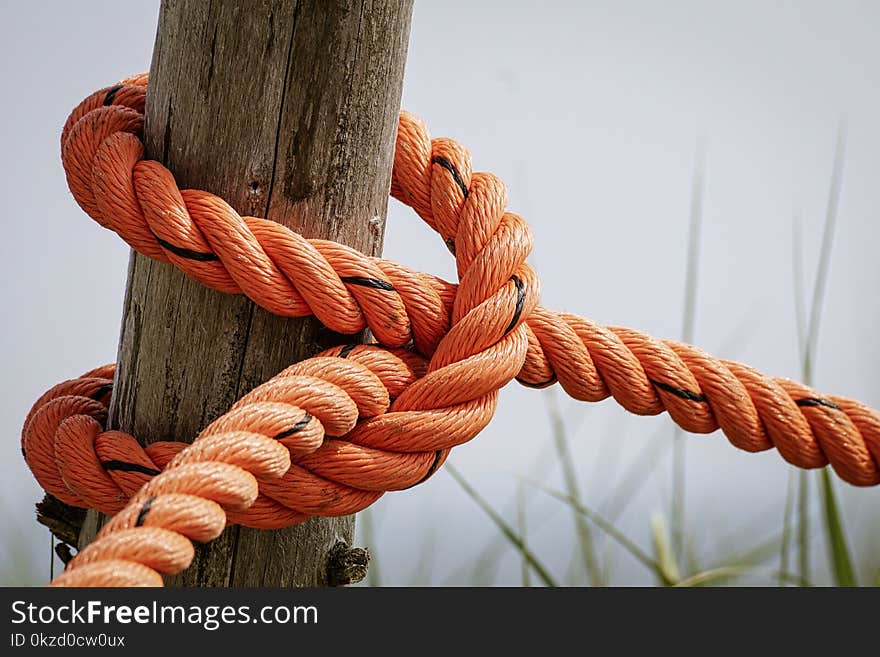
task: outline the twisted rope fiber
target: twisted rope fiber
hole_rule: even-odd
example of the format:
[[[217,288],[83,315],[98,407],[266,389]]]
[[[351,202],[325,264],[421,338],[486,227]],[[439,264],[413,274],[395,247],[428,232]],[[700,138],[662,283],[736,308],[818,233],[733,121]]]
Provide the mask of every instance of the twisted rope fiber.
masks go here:
[[[493,416],[499,389],[514,377],[529,387],[545,387],[557,381],[574,398],[595,402],[612,396],[629,411],[650,416],[666,410],[683,429],[702,434],[721,428],[735,446],[754,452],[776,447],[786,460],[805,469],[831,464],[840,477],[856,486],[880,483],[880,413],[854,400],[822,395],[792,380],[768,377],[742,364],[716,359],[690,345],[658,340],[632,329],[600,326],[591,320],[538,307],[539,281],[525,261],[533,243],[527,222],[507,211],[505,185],[492,174],[472,172],[468,151],[450,139],[431,139],[422,121],[405,112],[400,115],[391,194],[411,207],[442,236],[457,259],[458,286],[383,259],[367,257],[339,243],[307,239],[272,221],[239,215],[219,197],[199,190],[178,190],[172,174],[157,162],[144,160],[140,139],[147,78],[141,74],[91,95],[73,110],[62,132],[62,159],[72,193],[83,210],[143,254],[176,265],[204,285],[230,293],[242,292],[269,311],[286,316],[314,315],[334,331],[352,334],[368,326],[382,346],[341,346],[294,365],[248,394],[201,433],[194,443],[154,442],[143,448],[130,434],[101,430],[112,389],[112,365],[55,386],[35,403],[22,432],[22,450],[38,481],[61,501],[117,514],[54,582],[60,585],[161,585],[160,573],[176,573],[193,558],[190,540],[208,541],[220,533],[227,521],[267,528],[291,525],[313,515],[344,515],[366,507],[385,491],[406,488],[426,480],[443,462],[451,448],[474,437]]]

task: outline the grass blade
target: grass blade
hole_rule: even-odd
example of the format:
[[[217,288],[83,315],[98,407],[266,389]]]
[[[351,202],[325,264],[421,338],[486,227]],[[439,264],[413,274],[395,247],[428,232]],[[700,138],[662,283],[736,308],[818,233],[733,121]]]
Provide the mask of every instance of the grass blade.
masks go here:
[[[574,499],[580,501],[579,487],[568,442],[567,434],[562,416],[555,396],[551,390],[544,394],[547,402],[556,452],[559,459],[566,491]],[[573,514],[578,541],[584,566],[592,586],[603,586],[604,582],[595,552],[593,541],[589,526],[582,515],[575,512]]]
[[[802,581],[809,579],[810,573],[809,538],[809,480],[806,471],[800,470],[798,474],[798,538],[797,542],[798,548],[798,574]]]
[[[816,347],[820,326],[834,236],[837,219],[846,143],[846,131],[842,121],[838,130],[831,181],[815,282],[809,317],[809,322],[803,354],[803,375],[808,384],[812,382]]]
[[[823,302],[827,285],[828,271],[838,211],[846,141],[845,127],[842,121],[838,129],[833,167],[819,262],[813,294],[806,348],[804,352],[804,380],[809,386],[812,382],[813,368]],[[820,474],[820,493],[823,509],[824,526],[832,568],[837,586],[856,586],[856,580],[841,514],[838,507],[831,478],[826,466]]]
[[[806,323],[805,294],[803,287],[804,276],[803,257],[803,246],[802,229],[800,216],[796,213],[793,217],[792,226],[792,253],[794,296],[794,306],[799,354],[802,360],[807,347]]]
[[[526,518],[525,489],[521,482],[517,487],[517,508],[518,530],[525,546],[527,539]],[[528,561],[524,558],[521,559],[521,578],[523,587],[531,587],[531,570]]]
[[[791,537],[792,510],[794,495],[794,470],[790,468],[784,508],[783,527],[780,552],[780,573],[788,572]],[[781,587],[784,582],[780,579],[778,583]]]
[[[767,571],[767,569],[748,566],[725,566],[701,572],[682,580],[674,585],[677,587],[691,587],[704,586],[708,584],[719,583],[725,581],[751,573]],[[782,581],[799,582],[798,577],[782,571],[775,573],[777,579]]]
[[[446,578],[444,585],[449,586],[461,581],[476,582],[476,577],[494,576],[493,568],[496,568],[508,543],[503,534],[493,534],[480,550],[478,555],[473,561],[473,569],[469,563],[467,567],[460,567]],[[543,450],[539,456],[531,466],[529,475],[532,479],[541,480],[547,476],[556,459],[551,450]],[[532,532],[536,532],[555,516],[556,508],[546,513],[543,513],[534,520],[531,526]],[[525,494],[523,501],[527,513],[533,498]],[[509,516],[516,513],[515,504],[511,504],[509,509],[503,511],[504,515]],[[469,569],[473,572],[473,578],[465,574]],[[518,477],[515,473],[511,472],[511,476]]]
[[[799,350],[801,355],[802,375],[806,378],[807,363],[805,354],[808,348],[809,340],[806,330],[806,313],[804,309],[803,268],[802,245],[799,216],[795,215],[793,222],[793,258],[795,309]],[[806,471],[797,470],[797,507],[798,529],[797,536],[798,572],[802,581],[808,579],[810,574],[809,539],[809,484]],[[782,555],[787,564],[787,554]],[[782,550],[786,549],[785,542]]]
[[[696,298],[699,269],[700,239],[702,224],[705,148],[701,139],[697,147],[692,181],[687,258],[684,307],[682,325],[682,338],[684,342],[691,343],[694,337],[696,308]],[[685,469],[686,445],[684,432],[676,426],[673,441],[672,475],[673,477],[670,516],[672,549],[676,558],[683,558],[684,552],[685,518]]]
[[[809,316],[809,322],[802,347],[802,376],[806,385],[812,385],[817,344],[838,212],[846,145],[846,130],[842,120],[838,128],[832,172],[820,251]],[[837,586],[856,586],[856,579],[841,513],[838,507],[831,477],[826,468],[819,475],[819,490],[823,511],[823,522],[832,570]],[[800,533],[801,559],[801,579],[807,578],[809,561],[807,550],[808,537],[806,500],[802,497],[799,505],[801,522]],[[808,489],[806,473],[801,473],[799,493],[805,497]],[[799,258],[795,258],[795,266],[799,267]],[[804,332],[799,329],[799,338]]]
[[[514,545],[545,585],[549,587],[557,587],[556,583],[549,572],[532,552],[528,548],[523,540],[504,520],[492,507],[465,479],[452,464],[447,462],[443,468],[461,487],[464,491],[489,517],[506,538]]]
[[[647,447],[643,450],[629,463],[625,472],[619,479],[614,489],[607,497],[600,508],[610,522],[614,522],[626,509],[645,483],[650,480],[650,476],[670,446],[669,442],[662,437],[669,430],[662,426],[647,442]]]
[[[660,579],[662,583],[666,584],[679,582],[681,578],[674,554],[672,546],[663,515],[659,513],[654,513],[651,518],[651,526],[652,542],[656,560],[663,575]]]
[[[572,497],[563,492],[548,487],[538,482],[525,480],[531,485],[541,490],[548,495],[566,503],[578,512],[587,518],[630,553],[635,558],[655,573],[664,584],[672,584],[658,562],[601,515],[597,512],[585,506]]]
[[[808,502],[805,497],[807,493],[804,472],[791,468],[785,502],[783,524],[783,536],[780,555],[780,572],[787,572],[791,539],[791,509],[794,494],[792,490],[794,474],[797,471],[798,483],[797,493],[799,574],[802,580],[809,575],[808,536]],[[792,254],[795,316],[799,351],[802,356],[807,345],[806,330],[806,313],[804,308],[803,271],[803,250],[800,217],[795,213],[792,224]]]
[[[430,585],[435,555],[435,551],[437,543],[436,537],[437,525],[430,524],[422,540],[422,547],[419,551],[419,559],[414,568],[413,575],[409,578],[413,586],[421,587]]]
[[[717,564],[706,570],[715,570],[730,567],[744,568],[749,567],[753,568],[773,557],[779,549],[781,541],[780,534],[775,534],[767,539],[745,550],[720,560]],[[792,574],[781,566],[777,574],[777,585],[781,586],[787,583],[793,583],[808,587],[812,584],[807,580],[801,580],[799,576]]]
[[[856,578],[848,547],[846,538],[837,504],[832,481],[827,467],[819,472],[820,480],[820,486],[824,515],[825,526],[835,581],[838,586],[852,587],[857,585]]]
[[[502,556],[507,543],[506,539],[501,535],[498,547],[494,552],[487,550],[482,551],[474,561],[470,570],[470,574],[465,580],[468,586],[483,587],[491,586],[495,581]]]

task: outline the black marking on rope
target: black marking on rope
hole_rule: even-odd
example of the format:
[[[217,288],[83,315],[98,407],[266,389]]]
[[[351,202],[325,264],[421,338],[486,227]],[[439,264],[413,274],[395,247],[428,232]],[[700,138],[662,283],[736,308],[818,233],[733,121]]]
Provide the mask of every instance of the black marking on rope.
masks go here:
[[[686,400],[697,402],[706,402],[708,398],[703,394],[698,394],[688,390],[676,387],[660,381],[649,379],[652,384],[660,389]]]
[[[161,471],[144,466],[140,464],[116,460],[101,461],[102,467],[106,470],[112,470],[126,472],[136,472],[151,476],[159,475]]]
[[[312,419],[311,413],[310,415],[307,411],[298,422],[292,427],[276,435],[273,439],[279,440],[290,436],[300,431],[306,427]]]
[[[108,89],[103,102],[103,106],[108,106],[112,105],[116,95],[123,87],[125,85],[117,85]]]
[[[345,276],[340,279],[346,283],[388,291],[394,291],[395,289],[391,283],[379,279],[357,276]]]
[[[440,460],[443,454],[443,450],[436,450],[434,459],[430,467],[425,475],[417,482],[413,486],[419,485],[424,482],[433,475],[439,466]]]
[[[462,176],[455,166],[448,160],[439,156],[432,158],[432,162],[446,169],[450,173],[462,192],[464,197],[468,199],[469,191],[463,180]]]
[[[542,382],[534,383],[526,381],[520,377],[515,377],[518,382],[526,387],[538,389],[546,387],[556,382],[557,380],[557,375],[554,373],[550,378]]]
[[[218,261],[220,257],[213,253],[208,253],[191,250],[177,246],[166,241],[154,234],[156,241],[165,249],[183,258],[203,262]]]
[[[141,508],[137,517],[135,526],[138,527],[142,526],[150,510],[152,504],[156,497],[149,497]]]
[[[803,398],[795,401],[796,405],[800,407],[809,407],[822,406],[838,410],[842,410],[839,406],[830,400],[819,398]]]
[[[91,399],[98,401],[99,400],[108,393],[112,392],[113,384],[109,383],[103,385],[99,388],[91,395]]]
[[[516,327],[523,309],[525,298],[525,284],[516,276],[514,275],[509,278],[515,284],[517,291],[517,297],[515,309],[513,317],[510,323],[503,333],[506,335]]]
[[[341,351],[338,355],[338,357],[343,358],[347,358],[349,355],[358,345],[357,343],[351,343],[342,347]]]

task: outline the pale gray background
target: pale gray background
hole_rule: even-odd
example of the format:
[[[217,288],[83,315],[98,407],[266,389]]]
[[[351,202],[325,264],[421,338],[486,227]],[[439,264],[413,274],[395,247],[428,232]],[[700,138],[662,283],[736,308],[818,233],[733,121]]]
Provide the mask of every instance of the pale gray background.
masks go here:
[[[880,95],[877,82],[880,2],[422,2],[416,6],[404,90],[404,107],[423,116],[434,134],[454,136],[472,149],[475,169],[493,171],[509,183],[512,209],[530,220],[537,240],[532,260],[542,276],[545,305],[675,338],[681,331],[690,188],[697,144],[706,139],[706,182],[695,342],[720,356],[741,359],[776,375],[799,376],[792,268],[792,217],[802,217],[807,287],[812,284],[828,190],[836,126],[845,115],[849,136],[839,221],[819,348],[816,386],[880,406],[878,326]],[[58,133],[69,110],[91,91],[149,67],[159,3],[151,2],[2,2],[0,32],[3,102],[0,112],[0,196],[4,201],[0,303],[3,310],[0,485],[0,583],[42,583],[48,576],[49,538],[33,519],[33,504],[41,494],[18,453],[20,424],[33,399],[54,383],[115,358],[129,248],[80,212],[66,188],[59,160]],[[471,573],[496,530],[446,473],[415,490],[385,496],[373,509],[378,565],[387,584],[479,582]],[[779,531],[789,470],[775,452],[745,455],[716,435],[688,438],[687,501],[689,534],[703,566],[728,548],[747,547]],[[547,420],[546,395],[512,385],[503,391],[499,414],[482,436],[455,451],[451,459],[510,520],[519,476],[533,476],[560,486]],[[669,418],[633,418],[610,401],[585,406],[562,399],[586,503],[600,508],[627,465],[657,441],[672,443]],[[450,279],[453,262],[440,241],[407,208],[390,203],[385,255]],[[537,492],[528,496],[532,546],[563,582],[584,581],[569,565],[576,545],[569,513]],[[876,573],[880,489],[859,490],[837,483],[858,563]],[[641,545],[650,547],[650,514],[669,508],[669,448],[620,524]],[[615,545],[607,545],[615,584],[650,584],[650,576]],[[496,583],[519,583],[519,557],[508,548],[494,560]],[[816,503],[812,515],[817,581],[828,582]]]

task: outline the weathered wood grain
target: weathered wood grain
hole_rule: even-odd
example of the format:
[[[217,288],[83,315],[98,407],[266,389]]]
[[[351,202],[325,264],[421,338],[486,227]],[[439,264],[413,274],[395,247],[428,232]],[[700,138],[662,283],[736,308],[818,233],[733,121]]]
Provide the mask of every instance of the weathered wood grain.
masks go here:
[[[220,195],[241,213],[271,218],[309,237],[335,239],[374,256],[381,251],[412,1],[283,0],[209,3],[198,0],[164,0],[161,9],[146,109],[145,142],[148,156],[163,162],[175,175],[180,187],[202,188]],[[145,442],[168,439],[188,441],[243,394],[290,364],[334,344],[353,339],[327,331],[314,319],[286,319],[273,316],[241,296],[226,295],[202,287],[172,267],[132,253],[119,348],[117,378],[110,413],[110,426],[132,432]],[[190,569],[169,583],[183,585],[220,586],[298,586],[326,584],[327,553],[337,541],[352,542],[353,517],[332,519],[318,518],[279,532],[230,527],[218,540],[200,548]]]

